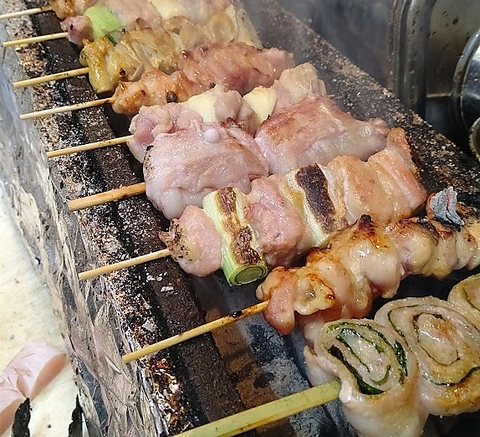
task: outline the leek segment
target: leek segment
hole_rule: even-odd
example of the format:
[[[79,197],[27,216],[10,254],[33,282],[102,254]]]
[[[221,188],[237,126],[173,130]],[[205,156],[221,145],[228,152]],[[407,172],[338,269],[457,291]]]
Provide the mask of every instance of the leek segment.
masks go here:
[[[268,272],[267,266],[257,246],[254,232],[246,222],[243,212],[242,200],[245,195],[237,188],[228,187],[213,192],[204,197],[203,202],[204,211],[213,221],[224,242],[222,252],[222,268],[229,285],[243,285],[265,277]]]
[[[122,30],[123,24],[117,16],[111,11],[105,7],[96,5],[90,7],[85,11],[84,15],[88,17],[91,23],[93,34],[93,38],[94,40],[109,34],[115,31]]]

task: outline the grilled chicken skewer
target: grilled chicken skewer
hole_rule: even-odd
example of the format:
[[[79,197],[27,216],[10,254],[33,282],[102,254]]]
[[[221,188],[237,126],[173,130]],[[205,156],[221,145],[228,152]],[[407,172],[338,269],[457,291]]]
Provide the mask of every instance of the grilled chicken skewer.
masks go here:
[[[80,53],[80,62],[84,68],[16,82],[12,85],[17,88],[88,73],[90,82],[95,91],[100,94],[113,92],[120,81],[137,81],[143,73],[155,67],[170,75],[177,68],[182,52],[192,50],[197,46],[213,42],[227,44],[233,42],[242,42],[260,49],[261,45],[255,31],[244,10],[230,5],[226,9],[216,11],[203,23],[193,22],[183,16],[175,16],[154,25],[137,24],[133,27],[121,27],[119,31],[111,32],[104,36],[96,36],[94,41],[89,42],[86,36],[81,34],[77,36],[77,45],[82,41],[85,45]],[[69,24],[67,29],[72,29],[73,24]],[[142,19],[138,18],[139,23],[143,23]]]
[[[107,35],[114,39],[114,32],[123,32],[147,27],[156,28],[169,19],[181,17],[186,19],[194,25],[204,25],[213,15],[223,12],[228,8],[233,6],[229,0],[214,0],[166,1],[134,0],[130,1],[120,0],[90,0],[78,2],[52,0],[49,6],[2,15],[0,18],[12,18],[16,16],[29,15],[42,12],[53,11],[61,21],[62,37],[68,37],[71,42],[81,46],[87,41],[92,41],[97,38]],[[18,43],[30,43],[26,40]],[[11,41],[9,45],[14,45],[15,41]],[[34,37],[31,42],[35,42]]]
[[[138,82],[121,82],[112,97],[96,102],[89,102],[90,107],[110,102],[115,112],[130,115],[136,115],[141,107],[172,102],[182,102],[193,96],[209,89],[216,84],[220,84],[229,90],[233,89],[244,95],[257,86],[271,86],[285,69],[293,67],[293,60],[291,54],[283,50],[274,48],[259,50],[252,46],[242,43],[223,44],[219,43],[210,43],[197,47],[191,51],[182,52],[178,70],[169,75],[157,69],[152,69],[145,73]],[[48,110],[23,115],[22,118],[47,115]],[[62,108],[52,108],[52,112],[62,112]]]
[[[418,180],[416,167],[412,163],[408,144],[402,129],[393,129],[387,139],[387,148],[371,156],[366,163],[354,156],[339,156],[325,166],[314,165],[295,170],[285,175],[277,175],[256,179],[252,183],[252,189],[247,196],[235,188],[223,188],[206,196],[203,201],[203,209],[189,205],[178,220],[173,220],[169,231],[161,236],[175,259],[186,272],[199,276],[205,276],[222,267],[231,284],[256,279],[263,275],[268,266],[288,265],[312,247],[324,245],[337,232],[352,223],[364,213],[370,213],[383,223],[412,215],[425,201],[425,192]]]
[[[439,213],[430,213],[430,218],[412,218],[386,224],[378,224],[368,216],[362,216],[356,224],[332,239],[327,248],[311,250],[303,267],[292,268],[276,267],[257,289],[257,298],[270,301],[264,314],[267,320],[280,332],[286,334],[291,332],[297,320],[304,325],[307,338],[315,338],[315,328],[325,321],[351,317],[358,318],[365,317],[371,310],[372,301],[379,296],[391,298],[396,294],[401,280],[410,275],[434,276],[441,279],[453,271],[464,267],[472,269],[480,264],[480,222],[473,218],[463,227],[460,220],[455,222],[434,219]],[[452,206],[455,202],[453,190],[447,190],[433,198],[445,197]]]
[[[146,107],[133,119],[131,129],[135,138],[127,143],[135,157],[144,163],[144,174],[147,196],[152,202],[168,219],[179,218],[187,205],[201,206],[204,196],[213,191],[227,186],[240,188],[245,194],[251,191],[251,180],[270,174],[284,174],[297,168],[313,164],[326,165],[338,155],[354,155],[363,160],[386,147],[389,129],[384,121],[379,119],[360,121],[341,111],[325,94],[324,84],[317,78],[315,70],[310,64],[303,64],[292,69],[285,70],[271,88],[257,87],[242,99],[241,94],[236,91],[210,90],[196,97],[199,102],[171,103],[164,106]],[[215,114],[209,114],[203,101],[214,99]],[[201,116],[189,108],[196,106],[203,109],[205,115]],[[260,101],[266,94],[270,105],[266,110]],[[263,108],[253,111],[255,104]],[[244,130],[254,132],[254,137]],[[205,119],[216,119],[205,123]],[[269,97],[273,91],[275,98]]]
[[[385,149],[373,155],[365,162],[354,156],[339,156],[325,166],[314,165],[295,170],[285,175],[274,175],[253,180],[251,192],[247,195],[236,188],[229,187],[210,193],[203,201],[204,209],[189,205],[180,218],[172,221],[169,231],[162,233],[161,238],[167,245],[168,251],[160,253],[164,256],[171,254],[184,270],[197,276],[206,276],[221,268],[231,284],[246,283],[261,278],[269,268],[278,265],[289,265],[313,247],[325,245],[331,237],[354,222],[364,213],[369,213],[382,223],[410,216],[422,206],[427,195],[418,180],[417,170],[411,159],[409,147],[402,129],[393,129],[389,135]],[[107,265],[107,270],[95,269],[95,276],[118,269]],[[83,279],[92,277],[88,271],[81,274]]]

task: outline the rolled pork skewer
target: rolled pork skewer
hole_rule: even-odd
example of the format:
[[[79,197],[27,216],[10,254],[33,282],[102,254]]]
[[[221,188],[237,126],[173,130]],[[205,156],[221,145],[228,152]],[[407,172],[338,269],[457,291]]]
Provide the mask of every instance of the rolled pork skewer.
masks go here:
[[[365,319],[355,320],[343,319],[323,325],[315,339],[313,349],[306,347],[305,354],[310,381],[315,385],[321,385],[337,377],[342,381],[339,396],[347,419],[361,437],[389,436],[394,437],[414,437],[421,436],[428,414],[420,401],[417,388],[419,381],[419,371],[416,357],[402,337],[394,331],[374,321]]]
[[[478,411],[480,407],[480,374],[478,370],[480,363],[480,332],[469,319],[469,312],[453,304],[434,297],[429,296],[422,298],[408,298],[387,303],[375,315],[376,321],[389,327],[401,335],[417,356],[421,375],[419,382],[419,388],[423,407],[431,414],[439,416],[457,415],[462,413]]]
[[[257,289],[257,298],[270,301],[264,314],[267,320],[279,331],[284,334],[291,332],[297,320],[304,325],[306,338],[315,338],[317,328],[326,321],[342,318],[361,318],[367,316],[376,297],[392,298],[397,292],[401,281],[406,277],[412,275],[434,276],[441,279],[455,270],[463,268],[473,269],[480,264],[480,223],[474,214],[468,218],[468,223],[462,226],[462,221],[448,221],[418,217],[385,224],[376,224],[370,216],[363,215],[356,224],[333,238],[326,249],[316,248],[309,253],[304,266],[290,269],[277,266]],[[449,189],[436,195],[431,199],[448,198],[451,205],[455,203],[453,191]],[[431,217],[439,216],[432,212]]]

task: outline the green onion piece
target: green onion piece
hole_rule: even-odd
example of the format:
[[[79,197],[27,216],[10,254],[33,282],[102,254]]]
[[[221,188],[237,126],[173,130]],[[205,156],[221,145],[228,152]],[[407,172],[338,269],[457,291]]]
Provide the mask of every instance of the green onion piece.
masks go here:
[[[264,277],[268,273],[268,269],[256,243],[255,233],[245,220],[243,212],[242,202],[244,195],[238,188],[228,187],[212,192],[203,198],[203,207],[206,213],[213,221],[223,240],[222,263],[222,268],[229,285],[243,285]]]
[[[86,16],[90,19],[93,31],[93,38],[96,39],[109,34],[111,32],[116,31],[122,28],[123,24],[117,16],[111,11],[105,7],[95,5],[87,9],[84,14]]]

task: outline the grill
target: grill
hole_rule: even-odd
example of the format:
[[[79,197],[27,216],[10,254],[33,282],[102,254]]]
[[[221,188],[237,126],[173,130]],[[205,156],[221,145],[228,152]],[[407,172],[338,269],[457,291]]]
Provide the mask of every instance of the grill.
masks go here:
[[[197,326],[255,303],[254,286],[229,287],[220,273],[201,279],[189,277],[170,258],[163,259],[79,283],[75,272],[159,250],[158,231],[167,229],[168,223],[142,195],[73,213],[64,204],[69,200],[140,182],[141,169],[124,146],[115,146],[46,161],[44,151],[127,135],[129,119],[115,114],[107,107],[93,108],[20,123],[13,103],[6,115],[16,153],[9,158],[25,191],[31,193],[41,212],[42,229],[33,234],[31,229],[24,229],[32,244],[43,256],[40,267],[54,290],[57,306],[61,310],[65,333],[71,343],[83,409],[91,436],[173,435],[187,429],[299,391],[308,387],[302,354],[303,342],[300,332],[282,337],[257,315],[126,366],[121,359],[122,354]],[[475,208],[480,208],[480,173],[478,163],[396,100],[391,93],[336,51],[314,31],[274,1],[247,0],[243,3],[265,46],[275,46],[291,51],[297,64],[308,61],[314,64],[335,102],[358,118],[382,117],[390,126],[399,126],[405,129],[412,145],[415,161],[421,169],[422,182],[430,193],[452,185],[458,191],[460,200]],[[2,81],[11,81],[78,68],[78,53],[68,42],[57,40],[16,50],[4,50]],[[355,434],[343,417],[340,404],[335,401],[245,434],[264,436],[351,436]],[[85,77],[77,77],[16,92],[16,100],[21,112],[75,103],[96,98]],[[2,40],[60,31],[58,21],[51,12],[0,24]],[[448,419],[430,418],[425,433],[432,436],[473,436],[480,417],[476,413]],[[459,271],[441,282],[423,278],[410,278],[404,281],[398,296],[433,294],[443,298],[451,287],[470,273]],[[36,1],[7,0],[4,9],[15,10],[39,6]],[[49,168],[49,183],[40,188],[35,179],[38,163]],[[21,199],[14,197],[21,215]]]

